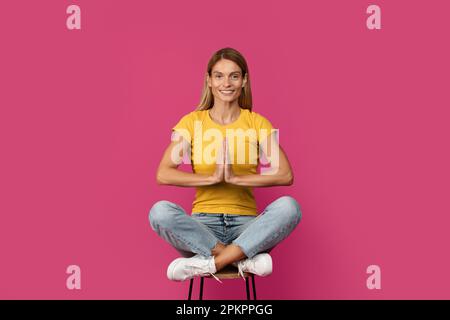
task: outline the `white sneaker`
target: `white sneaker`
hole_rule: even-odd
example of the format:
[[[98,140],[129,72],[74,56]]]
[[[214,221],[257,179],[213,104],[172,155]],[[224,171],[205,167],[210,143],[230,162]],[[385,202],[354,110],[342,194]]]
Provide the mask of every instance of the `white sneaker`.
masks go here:
[[[261,253],[256,255],[252,258],[248,258],[243,260],[240,260],[237,264],[239,274],[245,279],[244,272],[255,274],[259,276],[266,276],[272,273],[272,260],[271,256],[267,253]]]
[[[178,258],[171,262],[167,270],[167,276],[169,280],[179,281],[183,281],[192,278],[196,276],[205,276],[212,275],[217,281],[221,282],[214,274],[216,271],[216,269],[213,256],[207,257],[198,254],[190,258]]]

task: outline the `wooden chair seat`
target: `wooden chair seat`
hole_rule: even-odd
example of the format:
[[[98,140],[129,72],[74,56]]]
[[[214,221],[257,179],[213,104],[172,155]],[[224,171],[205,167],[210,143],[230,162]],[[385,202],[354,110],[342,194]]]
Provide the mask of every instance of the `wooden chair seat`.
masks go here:
[[[241,278],[241,276],[238,271],[238,268],[231,265],[227,266],[218,272],[214,274],[217,278],[222,279],[232,279]],[[252,275],[249,273],[244,272],[244,277],[246,278]],[[213,278],[210,274],[209,276],[205,276],[208,278]]]
[[[238,271],[238,268],[230,265],[213,274],[219,279],[237,279],[242,278]],[[253,295],[253,300],[256,300],[256,290],[255,279],[253,274],[244,272],[244,276],[245,280],[247,300],[251,300],[250,293],[250,278],[252,283]],[[200,277],[200,285],[199,300],[203,300],[203,294],[204,278],[213,278],[212,274],[207,276]],[[191,300],[194,280],[193,277],[190,281],[189,289],[188,300]]]

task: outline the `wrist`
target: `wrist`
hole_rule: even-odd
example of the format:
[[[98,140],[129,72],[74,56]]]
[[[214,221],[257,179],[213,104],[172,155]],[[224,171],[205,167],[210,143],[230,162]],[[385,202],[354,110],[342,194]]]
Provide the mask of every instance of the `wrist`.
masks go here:
[[[208,184],[211,185],[218,183],[221,181],[220,177],[215,174],[208,176],[207,179]]]
[[[230,177],[229,177],[226,182],[232,184],[238,185],[240,180],[239,181],[239,177],[234,175]]]

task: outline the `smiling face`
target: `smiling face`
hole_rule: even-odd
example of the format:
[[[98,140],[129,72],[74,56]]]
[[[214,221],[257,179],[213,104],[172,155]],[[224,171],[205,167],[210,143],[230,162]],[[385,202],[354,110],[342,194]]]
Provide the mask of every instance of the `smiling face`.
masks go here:
[[[208,76],[208,85],[211,89],[214,97],[216,101],[231,102],[237,100],[241,94],[241,92],[246,83],[247,79],[242,73],[241,68],[234,62],[230,60],[225,59],[221,59],[214,65],[211,72],[211,76]]]

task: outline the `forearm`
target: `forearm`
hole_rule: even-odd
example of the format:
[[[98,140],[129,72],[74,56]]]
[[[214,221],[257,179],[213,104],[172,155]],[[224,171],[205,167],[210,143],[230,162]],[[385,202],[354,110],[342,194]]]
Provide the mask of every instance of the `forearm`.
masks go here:
[[[206,175],[187,172],[182,171],[175,168],[167,168],[158,170],[157,177],[157,182],[162,185],[171,185],[185,187],[191,187],[204,186],[211,185],[217,183],[216,178],[212,175]]]
[[[275,186],[292,185],[293,181],[293,177],[291,173],[287,172],[286,173],[282,173],[270,175],[252,174],[248,175],[234,176],[228,182],[239,186],[250,187],[264,187]]]

